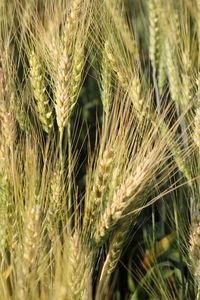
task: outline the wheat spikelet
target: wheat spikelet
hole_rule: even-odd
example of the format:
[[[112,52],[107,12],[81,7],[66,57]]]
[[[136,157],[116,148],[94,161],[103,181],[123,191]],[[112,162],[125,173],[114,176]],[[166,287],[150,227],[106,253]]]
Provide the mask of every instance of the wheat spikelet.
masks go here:
[[[90,267],[89,269],[90,262],[90,258],[88,257],[86,257],[86,253],[82,253],[82,247],[80,243],[79,239],[76,233],[75,233],[70,241],[70,252],[71,254],[69,258],[69,264],[70,262],[69,271],[69,282],[68,280],[69,288],[69,294],[71,294],[71,299],[87,299],[88,289],[89,288],[88,283],[88,276],[90,276]],[[89,261],[87,262],[87,258],[89,258]]]
[[[191,102],[192,98],[192,83],[191,72],[192,68],[191,64],[191,60],[189,56],[189,51],[184,51],[182,54],[182,65],[183,69],[182,76],[182,95],[183,95],[181,103],[182,107],[182,111],[184,111],[188,106]]]
[[[83,48],[79,45],[76,51],[75,62],[73,68],[72,59],[72,49],[75,42],[78,25],[81,6],[81,0],[75,0],[72,7],[67,19],[65,27],[64,36],[64,48],[60,60],[59,69],[56,92],[56,102],[55,107],[56,111],[57,123],[60,131],[62,132],[67,123],[71,108],[70,101],[74,104],[74,100],[73,97],[76,97],[77,89],[80,83],[80,74],[82,70],[83,65],[82,64],[83,52]],[[73,81],[70,92],[70,87],[71,77]]]
[[[76,102],[78,95],[82,77],[82,73],[85,61],[84,56],[84,45],[80,43],[77,43],[74,55],[74,63],[73,67],[72,76],[70,84],[70,102],[69,107],[70,113],[76,103]]]
[[[11,259],[16,259],[19,245],[19,218],[18,209],[16,209],[16,206],[13,197],[12,192],[13,194],[13,188],[7,180],[6,192],[5,190],[6,204],[6,226],[7,246],[9,250]]]
[[[72,6],[69,13],[67,17],[67,20],[65,26],[65,33],[64,38],[65,46],[65,50],[70,56],[72,53],[72,49],[73,41],[76,35],[76,32],[78,28],[80,14],[81,12],[81,8],[82,0],[75,0],[72,2]]]
[[[8,94],[6,90],[6,85],[3,70],[3,68],[0,68],[0,98],[1,96],[0,103],[0,116],[1,132],[3,139],[3,144],[9,148],[11,150],[13,146],[15,141],[16,131],[16,126],[13,112],[12,112],[10,104],[8,97]]]
[[[106,114],[108,115],[109,113],[112,101],[111,86],[111,70],[110,68],[108,59],[106,55],[105,51],[103,51],[103,56],[101,65],[102,69],[101,76],[101,95],[103,106],[103,108]]]
[[[159,28],[157,11],[156,4],[155,0],[150,0],[149,2],[148,0],[149,16],[149,53],[150,59],[152,63],[152,65],[155,69],[157,67],[159,58],[160,46],[159,40],[160,40]]]
[[[177,11],[174,11],[173,20],[174,28],[173,32],[174,36],[174,40],[176,41],[176,46],[179,47],[181,43],[182,39],[181,29],[180,18],[180,17]]]
[[[16,131],[16,126],[14,117],[13,113],[9,104],[4,101],[3,100],[0,104],[0,111],[1,125],[1,129],[4,139],[5,144],[10,150],[13,146],[15,141]]]
[[[127,87],[127,78],[118,61],[114,56],[112,53],[111,48],[109,41],[106,41],[105,44],[105,52],[108,59],[112,68],[116,73],[120,82],[123,87]]]
[[[19,261],[17,265],[16,271],[17,275],[17,281],[15,289],[16,299],[24,299],[31,298],[31,295],[38,298],[37,290],[35,285],[33,284],[36,278],[36,275],[38,271],[38,265],[37,260],[39,255],[38,250],[39,250],[40,230],[39,221],[40,213],[40,209],[39,205],[34,204],[31,206],[29,202],[29,206],[24,216],[25,217],[24,222],[24,228],[22,232],[23,234],[23,240],[18,245],[18,250],[17,257]]]
[[[39,225],[40,209],[39,205],[34,205],[33,207],[29,207],[27,212],[27,216],[25,227],[24,235],[23,254],[23,272],[24,276],[28,279],[29,275],[30,275],[34,268],[36,268],[36,261],[38,253],[39,245],[39,238],[40,230]]]
[[[128,204],[128,200],[134,192],[135,187],[137,186],[137,182],[135,181],[134,176],[131,176],[131,177],[127,179],[125,183],[116,191],[114,195],[113,200],[107,207],[101,217],[97,225],[96,224],[96,229],[94,235],[94,239],[95,245],[99,246],[103,244],[110,234],[118,220],[122,217],[124,210],[127,206]]]
[[[144,101],[141,96],[141,85],[140,80],[138,75],[135,71],[134,74],[127,74],[125,75],[123,68],[123,67],[114,56],[111,51],[111,49],[110,45],[108,41],[106,41],[105,46],[105,51],[106,55],[111,67],[117,75],[119,81],[122,86],[128,94],[136,111],[136,112],[140,113],[138,115],[140,118],[142,110],[142,109],[144,102]]]
[[[138,165],[133,175],[130,175],[120,187],[118,187],[114,194],[112,201],[108,202],[107,206],[105,210],[101,216],[95,227],[94,238],[95,245],[99,246],[103,244],[113,230],[113,229],[116,224],[122,217],[124,213],[126,208],[130,205],[130,202],[132,202],[135,209],[138,208],[139,203],[140,203],[138,194],[143,190],[143,194],[144,192],[143,187],[147,188],[147,184],[148,182],[151,162],[149,157],[140,165]]]
[[[122,5],[121,1],[114,1],[114,2],[110,0],[104,0],[107,8],[111,15],[118,33],[121,35],[123,41],[127,48],[133,56],[133,57],[138,59],[138,53],[135,40],[130,29],[128,25],[125,17],[122,10]]]
[[[11,148],[11,151],[5,153],[4,161],[3,163],[4,167],[4,171],[0,176],[2,175],[1,181],[2,185],[2,195],[0,191],[2,197],[1,201],[5,202],[6,231],[7,241],[7,245],[10,252],[11,257],[15,257],[15,252],[17,248],[18,236],[18,200],[17,189],[20,187],[16,183],[17,176],[16,163],[17,159],[14,157],[16,154],[16,149]],[[0,165],[2,165],[1,162],[0,160]]]
[[[66,56],[59,68],[59,73],[58,86],[56,94],[56,107],[55,105],[57,119],[57,123],[60,131],[62,131],[64,128],[66,126],[69,114],[69,96],[68,89],[69,73],[71,66],[71,58],[68,56]]]
[[[99,280],[95,299],[98,300],[98,299],[102,299],[104,293],[104,289],[105,289],[109,281],[110,277],[112,273],[115,269],[118,263],[120,258],[123,251],[123,249],[130,227],[130,223],[124,222],[123,224],[119,226],[118,230],[116,230],[109,247],[109,250],[102,268]]]
[[[168,129],[168,128],[165,122],[162,122],[162,123],[160,127],[160,132],[163,137],[167,136],[168,135],[168,137],[166,140],[167,146],[168,146],[179,169],[184,175],[188,180],[191,180],[191,173],[183,156],[182,152],[178,143],[174,140],[172,136],[168,134]]]
[[[199,107],[196,111],[196,113],[194,121],[194,131],[193,138],[195,143],[200,150],[200,109]]]
[[[111,274],[115,268],[118,262],[122,252],[124,242],[125,242],[129,228],[128,224],[125,222],[114,236],[111,243],[109,250],[108,256],[104,264],[103,270],[103,274],[102,274],[106,281],[108,280]]]
[[[5,81],[3,70],[2,66],[1,68],[0,66],[0,99],[1,101],[5,99],[6,90]]]
[[[24,95],[20,97],[16,95],[13,91],[10,97],[11,105],[13,110],[15,114],[15,117],[18,123],[21,130],[27,132],[30,136],[31,130],[28,118],[28,113],[25,108],[25,104],[23,100]],[[21,98],[21,102],[20,100]]]
[[[50,202],[48,207],[47,216],[47,227],[50,238],[52,242],[54,240],[57,233],[61,210],[62,208],[62,199],[64,186],[63,185],[63,175],[62,168],[58,165],[60,164],[56,164],[55,170],[52,175],[51,182]]]
[[[142,117],[143,111],[144,99],[142,98],[141,93],[141,85],[139,77],[135,74],[131,81],[131,85],[128,90],[128,92],[134,107],[137,113],[137,115],[139,118],[139,120],[141,115]]]
[[[170,91],[172,98],[176,103],[178,108],[180,107],[180,80],[178,68],[175,54],[172,47],[170,39],[166,39],[165,44],[166,55],[167,63],[168,75]]]
[[[165,52],[165,48],[166,47],[162,46],[161,51],[159,63],[158,74],[158,86],[160,95],[162,95],[163,90],[165,83],[167,75],[166,72],[166,63]]]
[[[95,181],[93,190],[92,194],[93,192],[94,199],[95,209],[100,205],[102,197],[104,194],[106,190],[107,182],[108,182],[110,169],[113,162],[114,154],[114,150],[112,149],[106,149],[103,154],[102,158],[99,163],[99,165],[97,169],[97,173],[95,177]]]
[[[55,298],[71,300],[71,299],[78,300],[85,300],[90,299],[91,295],[91,267],[92,257],[91,252],[87,249],[87,245],[81,242],[81,239],[79,231],[75,229],[74,233],[68,231],[65,237],[65,241],[63,261],[62,276],[61,285],[56,292]]]
[[[98,216],[100,208],[103,204],[103,198],[105,194],[106,191],[109,178],[110,172],[114,157],[114,153],[113,149],[106,149],[103,153],[103,155],[97,167],[94,181],[93,188],[90,195],[89,196],[89,200],[86,204],[84,219],[84,223],[83,228],[88,230],[88,226],[90,226],[94,222],[94,218]]]
[[[0,98],[1,96],[0,105],[0,131],[1,135],[0,150],[0,164],[1,168],[4,172],[0,171],[0,183],[1,205],[1,213],[0,211],[1,219],[1,251],[2,257],[4,260],[5,248],[6,246],[10,247],[10,241],[14,241],[10,248],[11,253],[16,245],[15,241],[15,237],[17,230],[12,231],[12,225],[14,221],[12,211],[13,205],[14,203],[12,194],[13,190],[13,186],[11,183],[13,179],[12,175],[12,171],[10,169],[10,164],[12,161],[12,157],[13,153],[16,134],[16,126],[14,116],[9,100],[9,94],[6,87],[5,76],[4,78],[3,68],[0,68]]]
[[[30,78],[33,89],[35,100],[36,98],[40,120],[42,124],[44,131],[48,133],[50,132],[53,126],[54,119],[53,118],[53,113],[52,108],[47,97],[45,93],[46,89],[42,72],[40,62],[37,56],[34,52],[32,52],[29,59],[30,67]]]

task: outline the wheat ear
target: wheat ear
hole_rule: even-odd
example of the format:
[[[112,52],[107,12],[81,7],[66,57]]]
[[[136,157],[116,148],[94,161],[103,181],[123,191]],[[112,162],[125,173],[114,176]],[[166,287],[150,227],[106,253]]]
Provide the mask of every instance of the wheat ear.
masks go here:
[[[191,102],[193,94],[192,91],[192,80],[191,75],[192,67],[191,60],[189,55],[189,51],[184,51],[182,54],[182,64],[183,68],[182,77],[182,102],[181,100],[182,107],[182,111],[186,111],[184,110],[187,109]]]
[[[112,273],[116,267],[122,254],[124,245],[127,238],[127,235],[129,231],[130,227],[130,223],[124,222],[124,224],[119,227],[119,228],[112,239],[106,259],[103,265],[100,276],[96,294],[95,300],[102,299],[102,296],[107,285],[109,281],[110,277]]]
[[[47,227],[49,235],[50,240],[52,241],[56,238],[55,237],[58,232],[58,227],[60,219],[61,210],[62,210],[63,193],[64,189],[63,182],[63,169],[61,168],[59,163],[57,163],[55,169],[52,174],[51,181],[51,188],[50,195],[49,204],[47,212]]]
[[[142,97],[141,96],[141,84],[140,79],[137,73],[135,71],[134,74],[125,74],[123,67],[119,61],[117,59],[112,53],[109,41],[106,41],[105,46],[105,52],[111,68],[117,75],[119,81],[121,85],[126,91],[130,97],[130,98],[139,118],[141,117],[142,108],[144,103],[144,101]]]
[[[94,241],[96,246],[101,246],[108,238],[113,230],[115,225],[119,221],[123,214],[125,209],[129,204],[131,202],[127,201],[133,196],[136,191],[136,189],[141,181],[142,177],[138,182],[136,176],[130,176],[121,187],[118,188],[114,195],[112,202],[109,202],[104,212],[101,216],[99,222],[97,222],[95,229],[94,237]]]
[[[16,125],[14,116],[13,112],[11,108],[10,101],[8,93],[6,89],[6,84],[3,69],[4,68],[0,68],[0,115],[1,133],[4,141],[4,145],[8,147],[11,150],[14,144],[16,135]]]
[[[96,169],[94,182],[92,191],[89,194],[89,199],[86,204],[85,211],[83,227],[86,230],[90,229],[91,225],[93,224],[95,220],[98,216],[100,211],[100,208],[103,204],[103,198],[105,194],[106,191],[109,178],[110,170],[113,162],[114,156],[114,151],[111,149],[106,149],[103,153],[103,155],[100,161],[97,165],[97,169]]]
[[[81,239],[81,235],[76,228],[74,233],[68,231],[65,240],[64,252],[63,261],[62,276],[59,299],[63,299],[72,300],[70,299],[79,300],[85,300],[90,299],[91,295],[91,285],[92,257],[91,253],[87,248],[86,244],[82,243]]]
[[[72,50],[75,43],[77,30],[79,22],[79,17],[81,9],[81,0],[75,0],[66,21],[64,33],[64,41],[63,39],[64,47],[61,55],[58,73],[58,77],[56,91],[56,102],[55,106],[56,112],[57,122],[60,132],[64,132],[63,131],[66,126],[70,113],[71,108],[70,101],[70,96],[74,97],[77,92],[76,88],[78,83],[80,82],[80,71],[82,71],[82,53],[83,49],[79,46],[76,50],[75,63],[74,70],[72,71],[73,66],[72,62],[73,55]],[[70,85],[72,73],[73,71],[73,83],[71,87],[71,92],[70,89]]]
[[[123,41],[130,53],[133,57],[138,59],[139,55],[137,49],[135,40],[127,22],[125,17],[122,13],[122,8],[121,10],[122,5],[122,1],[115,1],[114,4],[112,0],[104,0],[107,8],[111,15],[114,22],[115,26],[117,30],[121,35]]]
[[[42,126],[45,132],[49,133],[52,129],[54,120],[53,113],[53,108],[50,104],[46,94],[46,89],[44,80],[41,68],[41,65],[36,53],[32,52],[29,59],[30,67],[30,79],[33,90],[34,96],[37,102],[38,111],[40,120],[42,124]]]
[[[38,253],[39,245],[40,226],[39,223],[40,213],[40,209],[39,205],[34,205],[33,207],[29,207],[28,209],[26,218],[25,223],[24,239],[23,252],[23,272],[24,276],[28,279],[31,273],[36,267],[36,262]]]
[[[101,95],[103,106],[104,112],[105,110],[106,115],[109,115],[110,108],[112,103],[111,84],[111,71],[108,59],[104,49],[103,54],[103,56],[101,65],[102,69],[101,76]]]
[[[159,94],[162,95],[164,87],[167,77],[166,71],[167,73],[166,67],[165,50],[165,48],[163,44],[161,48],[160,52],[161,51],[159,63],[158,72],[158,82]]]
[[[149,54],[150,58],[153,68],[155,68],[156,69],[158,64],[160,52],[160,45],[159,40],[160,42],[160,37],[158,20],[158,15],[157,11],[156,2],[155,0],[150,0],[149,2],[148,0],[149,14]]]
[[[175,102],[178,108],[180,107],[180,80],[177,62],[176,60],[176,56],[173,49],[172,44],[170,39],[166,39],[165,44],[165,49],[167,62],[167,66],[169,83],[170,91],[172,98]]]

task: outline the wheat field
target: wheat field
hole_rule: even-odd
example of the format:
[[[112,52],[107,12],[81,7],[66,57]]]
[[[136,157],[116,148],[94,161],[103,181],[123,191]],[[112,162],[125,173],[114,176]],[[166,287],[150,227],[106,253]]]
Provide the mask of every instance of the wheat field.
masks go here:
[[[138,300],[163,299],[200,300],[200,81],[200,0],[0,0],[0,300]]]

